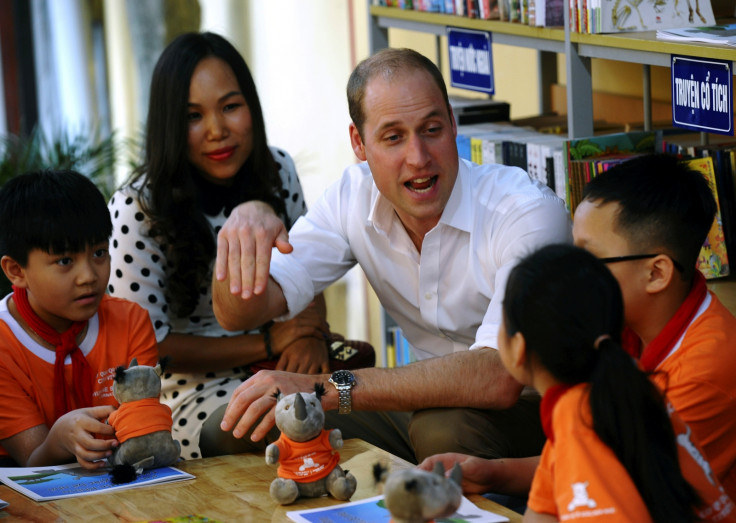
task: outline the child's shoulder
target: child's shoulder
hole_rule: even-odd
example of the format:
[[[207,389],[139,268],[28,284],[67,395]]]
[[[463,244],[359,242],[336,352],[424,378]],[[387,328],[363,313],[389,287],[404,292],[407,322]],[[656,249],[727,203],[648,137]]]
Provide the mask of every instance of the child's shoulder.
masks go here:
[[[554,406],[553,415],[553,423],[556,434],[560,430],[567,432],[581,429],[586,433],[588,424],[592,422],[589,401],[589,393],[590,389],[588,383],[581,383],[567,389],[560,397]]]
[[[135,317],[148,314],[146,310],[135,302],[122,298],[116,297],[106,294],[103,298],[98,309],[98,314],[104,317],[115,318],[119,319]]]

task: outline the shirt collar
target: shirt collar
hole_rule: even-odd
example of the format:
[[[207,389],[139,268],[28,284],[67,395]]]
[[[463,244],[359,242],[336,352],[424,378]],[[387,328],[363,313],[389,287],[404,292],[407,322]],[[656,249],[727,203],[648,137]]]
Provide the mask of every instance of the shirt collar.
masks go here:
[[[542,398],[540,405],[540,413],[542,426],[546,436],[554,444],[553,417],[554,408],[559,400],[573,385],[561,384],[550,386]]]
[[[472,200],[471,179],[472,175],[469,162],[460,158],[457,178],[450,196],[439,222],[466,232],[470,232],[472,224],[472,214],[473,204]],[[381,194],[373,182],[373,200],[371,204],[368,221],[380,234],[388,235],[394,223],[399,222],[391,203]]]

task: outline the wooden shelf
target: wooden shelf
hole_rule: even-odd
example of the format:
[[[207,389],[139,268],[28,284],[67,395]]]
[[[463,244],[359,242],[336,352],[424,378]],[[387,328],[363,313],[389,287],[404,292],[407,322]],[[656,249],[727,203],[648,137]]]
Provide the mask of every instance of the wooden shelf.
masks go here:
[[[658,40],[654,31],[607,34],[590,34],[571,32],[561,27],[531,27],[525,24],[477,19],[446,14],[422,12],[391,7],[369,6],[369,36],[371,53],[388,45],[387,28],[396,28],[417,31],[441,36],[445,35],[448,26],[492,32],[493,43],[530,48],[545,52],[542,61],[547,62],[540,70],[552,70],[556,61],[556,53],[565,55],[568,92],[568,134],[571,139],[593,135],[593,117],[591,67],[590,60],[594,58],[635,63],[645,66],[657,66],[670,67],[672,54],[732,61],[732,67],[736,68],[736,49],[728,46]],[[540,93],[546,92],[549,87],[548,77],[542,77],[540,83]],[[644,90],[645,108],[652,102],[646,85]],[[734,20],[718,20],[723,24]],[[651,121],[644,118],[645,124],[651,125]]]

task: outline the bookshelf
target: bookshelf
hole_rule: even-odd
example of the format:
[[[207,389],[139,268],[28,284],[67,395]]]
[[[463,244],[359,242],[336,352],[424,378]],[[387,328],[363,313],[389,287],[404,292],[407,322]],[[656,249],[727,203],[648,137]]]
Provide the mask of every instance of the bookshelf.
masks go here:
[[[556,53],[566,57],[566,76],[568,104],[568,126],[570,139],[593,135],[591,59],[596,58],[641,64],[645,69],[651,65],[670,67],[670,55],[678,54],[696,57],[736,61],[736,48],[698,43],[688,43],[657,40],[655,31],[609,34],[589,34],[573,32],[563,28],[531,27],[517,23],[475,19],[459,16],[369,5],[369,47],[371,53],[388,46],[388,28],[397,28],[443,36],[447,26],[493,32],[494,43],[530,48],[540,50],[540,91],[546,91],[556,65]],[[645,110],[650,101],[646,73],[643,88]],[[565,16],[566,24],[568,15],[566,10]]]
[[[557,55],[564,55],[567,90],[568,124],[568,138],[579,138],[593,135],[593,101],[591,67],[591,59],[604,59],[641,64],[644,72],[642,90],[645,130],[651,129],[651,102],[649,74],[649,66],[670,67],[671,54],[732,61],[732,66],[736,65],[736,49],[725,46],[657,40],[655,31],[609,34],[588,34],[569,31],[568,14],[566,9],[564,28],[531,27],[523,24],[494,20],[484,20],[445,14],[405,10],[393,7],[376,6],[368,4],[368,26],[369,49],[371,54],[388,46],[388,29],[395,28],[436,35],[439,43],[439,37],[445,35],[447,26],[492,32],[494,43],[535,49],[539,51],[539,89],[542,111],[548,109],[549,86],[557,80]],[[732,253],[732,276],[709,281],[709,287],[732,312],[736,315],[736,253]]]

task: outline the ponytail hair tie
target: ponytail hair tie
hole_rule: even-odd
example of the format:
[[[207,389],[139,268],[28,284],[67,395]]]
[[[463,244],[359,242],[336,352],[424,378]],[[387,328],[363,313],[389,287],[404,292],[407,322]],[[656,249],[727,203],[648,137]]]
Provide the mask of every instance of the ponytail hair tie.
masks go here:
[[[606,340],[611,339],[610,335],[606,334],[602,334],[604,335],[601,335],[597,338],[596,339],[593,344],[594,349],[599,350],[600,348],[601,343]]]

